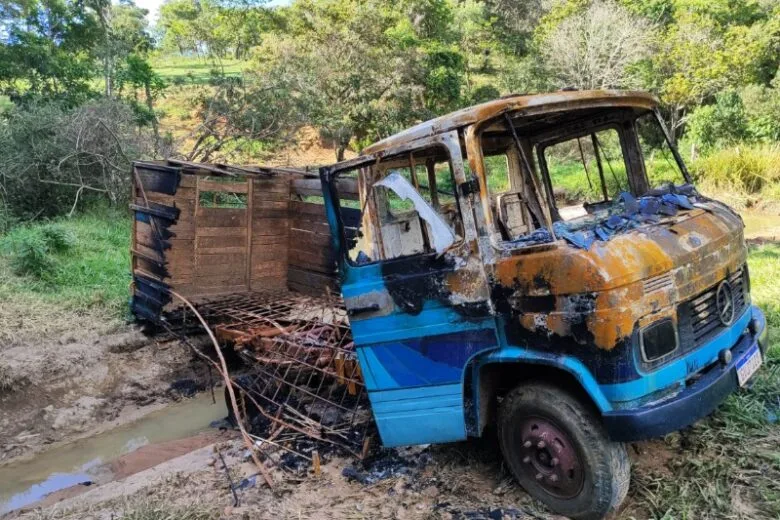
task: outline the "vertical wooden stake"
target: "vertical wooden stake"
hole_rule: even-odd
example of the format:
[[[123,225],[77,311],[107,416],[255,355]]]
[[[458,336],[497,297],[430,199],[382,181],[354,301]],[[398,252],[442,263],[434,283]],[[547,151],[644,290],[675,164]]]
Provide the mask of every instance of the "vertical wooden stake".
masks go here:
[[[370,447],[371,441],[371,436],[369,435],[364,438],[363,445],[361,455],[361,459],[365,459],[368,455]]]
[[[312,451],[312,458],[313,468],[315,476],[320,476],[321,472],[320,458],[317,450],[313,450],[315,451]]]

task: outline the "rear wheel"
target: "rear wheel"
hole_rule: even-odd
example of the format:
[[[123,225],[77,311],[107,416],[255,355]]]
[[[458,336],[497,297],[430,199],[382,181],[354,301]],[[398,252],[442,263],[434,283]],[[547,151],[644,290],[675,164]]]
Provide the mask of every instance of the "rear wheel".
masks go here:
[[[594,411],[568,392],[549,384],[540,382],[521,385],[513,390],[504,398],[499,411],[499,438],[504,458],[518,482],[532,495],[556,512],[573,518],[586,520],[603,518],[621,504],[627,493],[630,476],[629,460],[623,444],[610,441]]]

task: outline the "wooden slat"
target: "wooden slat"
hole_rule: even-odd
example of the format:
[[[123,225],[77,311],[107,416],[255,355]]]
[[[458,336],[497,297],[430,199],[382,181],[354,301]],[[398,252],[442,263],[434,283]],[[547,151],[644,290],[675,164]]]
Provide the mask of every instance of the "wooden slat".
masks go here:
[[[204,179],[199,179],[199,188],[200,192],[218,192],[241,193],[248,193],[249,191],[247,182],[221,182]]]
[[[288,269],[288,281],[295,283],[312,287],[336,287],[336,281],[335,277],[312,272],[292,267]]]
[[[222,264],[202,265],[198,265],[197,272],[198,276],[207,276],[231,274],[232,275],[245,275],[245,264],[243,263]]]
[[[197,237],[216,236],[245,236],[246,232],[246,227],[199,227],[197,230]]]
[[[288,191],[282,192],[260,191],[256,190],[254,191],[253,198],[256,202],[261,201],[286,201],[290,200],[290,195]],[[257,204],[258,207],[261,204]]]
[[[290,229],[290,244],[299,247],[329,247],[331,243],[331,236],[299,229]]]
[[[196,213],[199,227],[229,227],[246,226],[248,213],[246,209],[218,208],[207,208],[199,207]]]
[[[296,194],[304,196],[322,196],[322,191],[320,179],[296,179],[292,181],[292,187],[291,191]],[[359,200],[358,189],[358,185],[356,179],[339,179],[337,182],[339,197],[344,199]]]
[[[285,289],[287,285],[286,276],[282,277],[278,276],[266,276],[262,277],[252,278],[250,285],[252,291],[277,290]]]
[[[241,236],[197,236],[196,243],[198,247],[202,252],[202,248],[236,247],[245,245],[245,239]]]
[[[288,250],[286,248],[268,247],[257,247],[252,251],[251,258],[251,263],[275,260],[280,263],[287,263]]]
[[[300,230],[312,232],[327,236],[330,236],[330,228],[327,223],[317,222],[293,217],[290,223],[290,230]]]
[[[286,246],[288,242],[288,235],[261,235],[253,234],[252,238],[252,242],[253,246],[276,246],[270,249],[277,249],[286,250]]]
[[[236,265],[239,264],[243,265],[246,261],[246,254],[196,254],[196,264],[199,266],[225,264],[232,264]]]
[[[281,177],[273,179],[254,179],[254,187],[253,192],[254,194],[273,193],[279,193],[286,194],[289,199],[290,187],[290,180]]]

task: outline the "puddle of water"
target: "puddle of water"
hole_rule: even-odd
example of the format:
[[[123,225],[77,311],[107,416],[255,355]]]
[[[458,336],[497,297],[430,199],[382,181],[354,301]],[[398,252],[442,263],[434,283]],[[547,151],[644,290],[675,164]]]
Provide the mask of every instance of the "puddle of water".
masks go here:
[[[745,236],[749,238],[760,237],[780,237],[780,215],[775,215],[760,213],[746,212],[742,212],[741,215],[745,224]]]
[[[213,405],[210,393],[205,393],[177,403],[151,413],[135,421],[97,435],[57,447],[39,454],[29,460],[0,467],[0,514],[28,505],[55,491],[95,479],[99,466],[148,444],[164,442],[188,437],[208,429],[210,422],[227,416],[224,400],[217,393],[217,403]]]

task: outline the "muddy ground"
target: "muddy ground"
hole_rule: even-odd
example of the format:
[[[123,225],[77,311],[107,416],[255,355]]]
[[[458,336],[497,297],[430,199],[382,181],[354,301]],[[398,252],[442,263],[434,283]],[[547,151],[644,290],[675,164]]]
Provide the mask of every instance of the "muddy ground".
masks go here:
[[[353,468],[363,475],[364,469],[355,459],[333,455],[325,461],[319,477],[308,469],[299,474],[284,468],[271,468],[275,483],[273,491],[263,485],[234,432],[212,430],[192,437],[144,447],[106,465],[111,477],[91,486],[75,486],[53,494],[42,502],[7,516],[27,518],[109,519],[120,518],[312,518],[556,518],[516,486],[503,466],[493,438],[406,452],[399,463],[392,467],[385,479],[361,483],[343,474]],[[0,465],[18,462],[50,448],[123,425],[208,386],[209,380],[205,366],[179,343],[152,341],[132,326],[117,324],[109,330],[68,332],[57,339],[7,345],[3,352],[2,370],[7,374],[0,398],[2,417],[0,424]],[[666,463],[675,457],[666,444],[659,442],[633,445],[634,472],[663,476]],[[648,517],[630,497],[620,518]],[[222,461],[216,456],[215,448],[223,454],[234,484],[241,484],[236,505]]]
[[[22,457],[28,457],[55,444],[91,435],[133,420],[144,414],[205,387],[207,379],[205,366],[194,359],[191,353],[176,342],[158,343],[144,336],[139,329],[129,325],[115,324],[108,329],[102,330],[87,326],[64,333],[53,339],[40,339],[30,342],[18,341],[4,345],[0,362],[0,440],[0,465]]]

